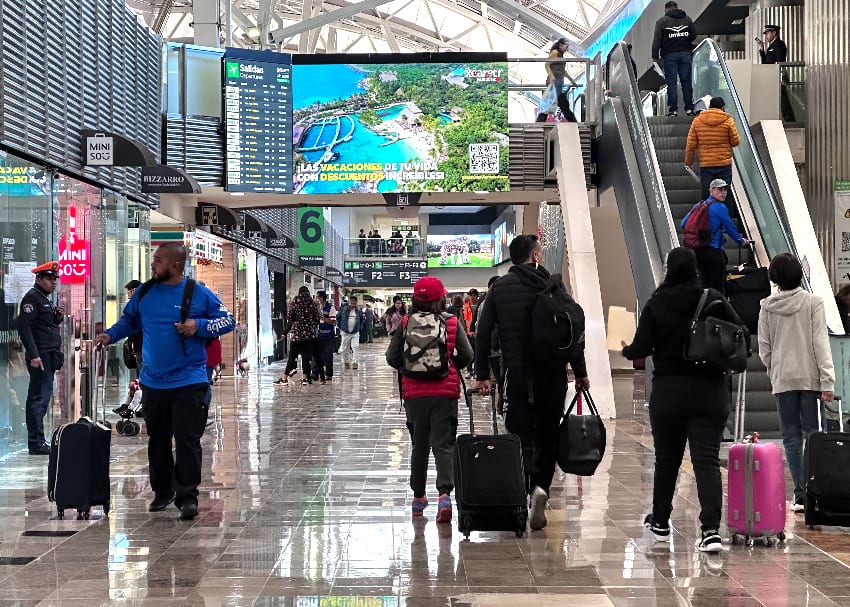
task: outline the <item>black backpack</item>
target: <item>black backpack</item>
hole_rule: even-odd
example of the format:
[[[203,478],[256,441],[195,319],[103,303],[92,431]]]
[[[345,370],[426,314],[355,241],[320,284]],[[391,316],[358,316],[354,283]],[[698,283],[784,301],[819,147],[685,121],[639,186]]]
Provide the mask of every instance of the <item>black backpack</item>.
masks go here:
[[[182,323],[187,320],[195,288],[196,283],[192,278],[187,278],[182,297],[180,312],[180,322]],[[149,280],[139,287],[139,305],[142,299],[157,281]],[[205,347],[209,346],[216,337],[205,337]],[[185,337],[181,342],[183,347],[184,355],[186,354],[185,341]]]
[[[568,295],[563,285],[560,275],[554,274],[550,279],[546,287],[537,294],[531,312],[531,335],[535,360],[539,363],[549,366],[571,363],[580,358],[585,346],[585,315],[580,305]]]

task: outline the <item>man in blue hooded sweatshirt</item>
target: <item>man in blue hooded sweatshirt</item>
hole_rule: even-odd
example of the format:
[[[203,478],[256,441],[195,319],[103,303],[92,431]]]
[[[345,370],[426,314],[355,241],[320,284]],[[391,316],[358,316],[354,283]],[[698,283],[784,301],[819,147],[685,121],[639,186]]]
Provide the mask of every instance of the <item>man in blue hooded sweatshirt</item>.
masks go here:
[[[199,284],[195,284],[186,319],[181,323],[181,310],[187,279],[183,274],[187,255],[185,247],[176,243],[167,243],[157,248],[152,261],[152,280],[138,289],[125,307],[121,319],[96,339],[105,346],[142,330],[143,336],[143,365],[140,376],[143,395],[144,416],[149,437],[148,451],[150,480],[155,496],[148,509],[152,512],[164,510],[172,501],[179,508],[181,520],[192,520],[198,515],[198,485],[201,480],[202,451],[200,441],[207,417],[206,398],[208,387],[206,368],[205,338],[222,336],[235,328],[234,317],[209,289]],[[175,444],[175,453],[172,457],[172,436]]]

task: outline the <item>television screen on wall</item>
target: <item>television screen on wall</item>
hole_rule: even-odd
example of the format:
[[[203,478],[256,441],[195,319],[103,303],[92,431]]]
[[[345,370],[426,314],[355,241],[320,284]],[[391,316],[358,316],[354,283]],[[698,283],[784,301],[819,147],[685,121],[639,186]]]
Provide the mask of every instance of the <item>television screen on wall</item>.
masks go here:
[[[505,191],[509,189],[508,168],[507,60],[504,53],[462,53],[442,54],[420,53],[416,54],[332,55],[293,55],[292,78],[294,193],[313,194],[466,191]]]
[[[516,220],[514,212],[508,211],[503,215],[494,223],[493,238],[493,252],[494,266],[509,260],[510,258],[509,246],[511,242],[516,235],[516,229],[515,224]]]
[[[440,268],[471,267],[489,267],[493,265],[493,243],[491,234],[479,234],[475,235],[427,235],[427,255],[428,267]]]

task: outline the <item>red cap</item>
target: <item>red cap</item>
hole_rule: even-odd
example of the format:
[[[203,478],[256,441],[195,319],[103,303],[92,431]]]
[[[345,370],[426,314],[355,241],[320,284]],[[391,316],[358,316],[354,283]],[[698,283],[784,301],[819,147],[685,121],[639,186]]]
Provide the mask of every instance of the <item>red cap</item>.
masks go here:
[[[56,261],[51,261],[40,265],[32,269],[31,271],[33,274],[40,275],[42,274],[50,276],[59,276],[59,263]]]
[[[414,286],[414,298],[424,301],[437,301],[447,294],[443,284],[439,278],[431,276],[426,276],[419,279]]]

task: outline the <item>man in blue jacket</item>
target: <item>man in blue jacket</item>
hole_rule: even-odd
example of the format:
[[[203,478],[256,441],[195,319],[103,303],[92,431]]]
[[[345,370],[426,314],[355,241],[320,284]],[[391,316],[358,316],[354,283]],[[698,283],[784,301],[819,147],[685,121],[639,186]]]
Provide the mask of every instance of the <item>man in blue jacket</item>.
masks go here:
[[[722,179],[715,179],[709,183],[709,196],[705,201],[709,205],[709,227],[711,235],[711,240],[709,246],[695,249],[699,271],[705,287],[715,289],[725,294],[726,271],[728,262],[728,258],[724,249],[726,239],[724,232],[742,246],[749,245],[749,240],[741,236],[732,221],[725,202],[728,192],[728,184]],[[683,230],[690,214],[703,201],[695,205],[683,219],[681,224]]]
[[[152,285],[138,289],[125,307],[121,319],[96,339],[105,346],[142,330],[143,336],[143,366],[139,377],[143,392],[144,417],[149,437],[148,451],[150,480],[155,496],[148,509],[152,512],[164,510],[172,501],[179,508],[181,520],[192,520],[198,515],[198,486],[201,480],[202,451],[200,442],[207,416],[206,405],[207,383],[205,337],[218,337],[235,329],[234,317],[211,291],[202,285],[196,283],[186,320],[181,322],[181,308],[187,279],[183,275],[186,259],[186,248],[176,243],[167,243],[157,248],[152,261]],[[172,436],[176,447],[172,458]]]
[[[358,370],[359,356],[359,335],[362,324],[362,312],[358,305],[357,296],[351,295],[348,302],[341,305],[336,317],[336,324],[342,335],[342,343],[340,348],[345,369],[353,368]]]

